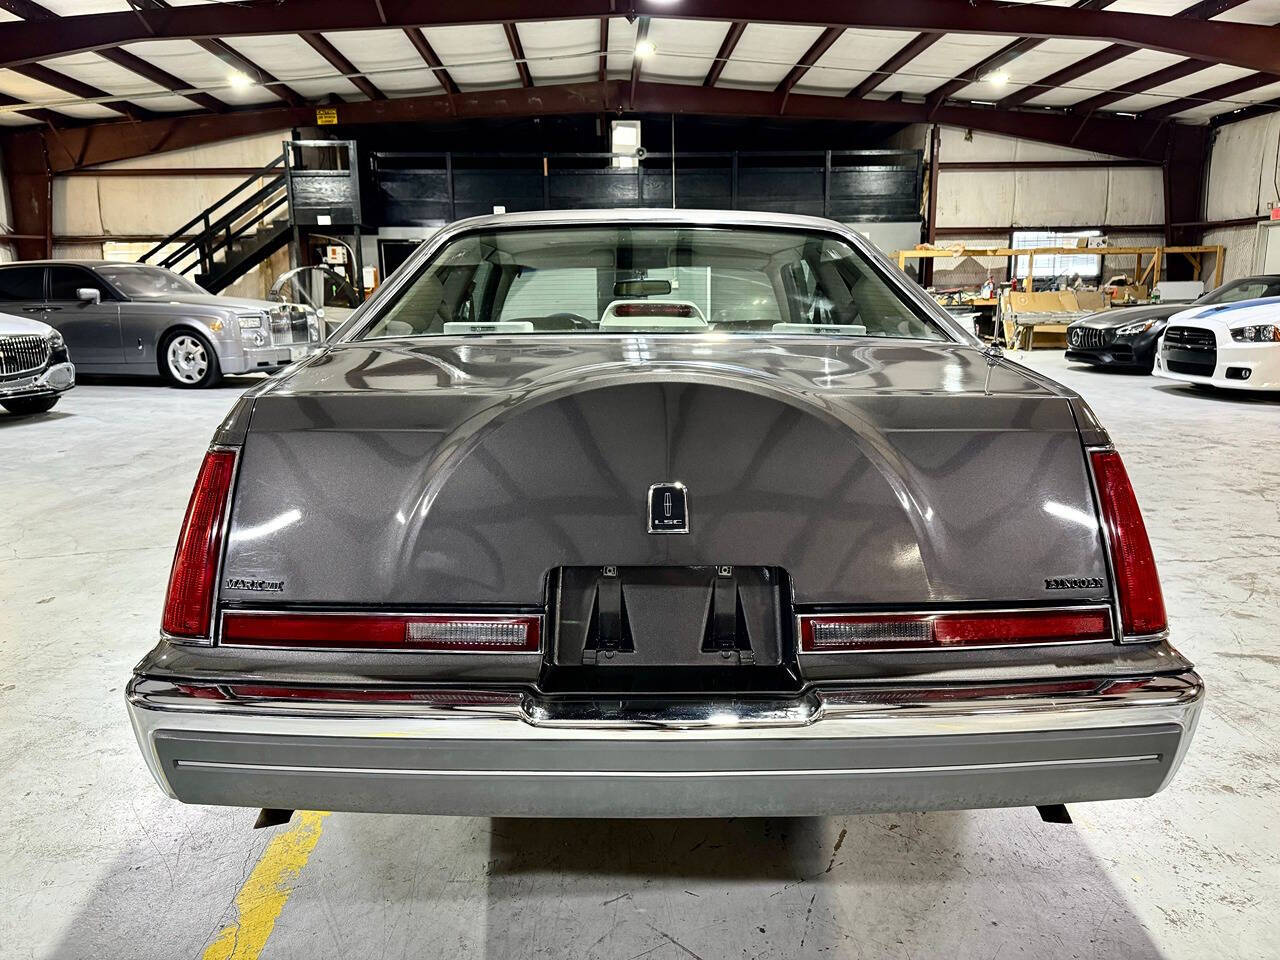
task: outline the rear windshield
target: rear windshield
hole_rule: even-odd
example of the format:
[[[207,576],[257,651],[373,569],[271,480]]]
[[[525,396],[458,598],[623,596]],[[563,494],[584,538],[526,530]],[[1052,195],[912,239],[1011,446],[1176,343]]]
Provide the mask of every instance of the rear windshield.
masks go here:
[[[903,299],[860,252],[835,235],[815,232],[735,228],[589,225],[578,227],[503,229],[461,235],[441,248],[362,335],[367,338],[495,333],[625,333],[809,334],[944,340],[949,339],[931,319]]]

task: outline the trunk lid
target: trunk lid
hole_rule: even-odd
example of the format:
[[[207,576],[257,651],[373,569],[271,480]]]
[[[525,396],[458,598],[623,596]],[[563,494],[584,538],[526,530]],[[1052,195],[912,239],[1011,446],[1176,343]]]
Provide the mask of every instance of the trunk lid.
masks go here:
[[[605,336],[594,334],[371,342],[338,345],[296,368],[257,397],[243,448],[222,579],[223,601],[403,605],[543,605],[549,573],[562,567],[727,565],[782,568],[792,578],[794,603],[902,605],[1064,601],[1107,596],[1105,586],[1048,590],[1046,580],[1107,581],[1106,563],[1080,437],[1067,397],[1008,363],[990,366],[981,351],[967,345],[768,337]],[[647,490],[666,481],[685,484],[690,532],[677,536],[648,533]]]

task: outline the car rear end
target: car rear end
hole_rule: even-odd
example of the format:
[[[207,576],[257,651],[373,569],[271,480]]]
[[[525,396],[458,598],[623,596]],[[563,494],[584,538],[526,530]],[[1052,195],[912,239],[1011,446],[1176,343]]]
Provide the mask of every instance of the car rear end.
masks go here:
[[[226,430],[202,466],[175,560],[159,646],[140,664],[128,692],[130,715],[153,774],[170,795],[192,803],[448,814],[579,816],[797,815],[1054,803],[1150,795],[1169,782],[1191,737],[1203,692],[1199,679],[1171,647],[1151,550],[1119,454],[1104,443],[1087,446],[1075,430],[1038,445],[1041,469],[1070,476],[1029,491],[1048,523],[1014,546],[997,530],[999,560],[1062,556],[1040,591],[1009,589],[989,600],[931,598],[919,567],[947,562],[926,555],[985,537],[961,512],[935,523],[937,542],[912,541],[892,519],[846,515],[838,502],[827,516],[793,516],[800,533],[760,542],[757,530],[700,533],[732,519],[706,485],[692,483],[685,509],[702,546],[638,556],[626,543],[590,537],[554,516],[573,489],[508,504],[505,521],[479,515],[501,506],[448,504],[452,486],[436,491],[440,521],[404,539],[367,523],[359,489],[394,467],[352,465],[325,504],[303,502],[313,478],[263,498],[279,458],[301,453],[324,475],[353,453],[352,438],[319,428],[302,444],[271,434],[300,411],[277,410],[261,436]],[[371,496],[390,527],[411,526],[432,492],[419,491],[405,503],[394,484]],[[544,555],[525,559],[509,540],[527,512],[553,514],[546,523],[530,518]],[[841,552],[856,562],[833,572],[847,587],[817,579]],[[381,431],[379,439],[412,463],[411,443]],[[526,565],[543,579],[535,597],[519,589]],[[630,520],[643,531],[648,507],[638,490]],[[606,507],[587,519],[607,531],[617,521]],[[627,562],[587,564],[580,552],[595,542],[601,559]],[[771,492],[746,486],[734,494],[749,502]],[[964,594],[964,574],[952,568],[959,581],[934,591]],[[358,598],[336,584],[349,576],[360,584]],[[792,551],[809,540],[817,564]]]
[[[1079,397],[961,339],[874,337],[874,313],[864,307],[856,336],[827,333],[848,319],[833,310],[739,336],[712,308],[685,323],[722,324],[718,333],[592,332],[346,337],[249,394],[222,425],[200,471],[176,553],[158,646],[137,667],[126,697],[150,770],[168,794],[189,803],[385,812],[574,817],[803,815],[1043,804],[1147,796],[1169,783],[1191,739],[1204,690],[1191,665],[1172,648],[1151,548],[1121,458]],[[514,269],[545,279],[552,235],[520,242]],[[696,264],[702,239],[676,230],[660,242]],[[796,248],[815,252],[820,282],[832,282],[828,243],[800,238]],[[764,227],[745,241],[782,255]],[[722,265],[739,237],[713,237]],[[475,246],[490,254],[508,241],[496,235]]]

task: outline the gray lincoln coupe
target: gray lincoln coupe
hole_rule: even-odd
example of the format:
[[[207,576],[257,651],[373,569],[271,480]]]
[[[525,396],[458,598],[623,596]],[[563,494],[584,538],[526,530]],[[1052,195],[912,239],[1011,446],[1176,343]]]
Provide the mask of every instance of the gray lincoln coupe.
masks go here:
[[[195,388],[213,386],[224,373],[273,372],[311,352],[321,339],[317,313],[307,306],[211,295],[184,277],[156,266],[91,260],[13,263],[0,266],[0,311],[40,320],[60,331],[82,373],[160,375],[176,387]]]
[[[135,669],[126,702],[144,757],[162,789],[183,802],[269,808],[561,817],[819,815],[865,811],[1029,805],[1150,796],[1170,782],[1191,740],[1204,693],[1200,679],[1172,645],[1151,547],[1121,457],[1079,396],[980,345],[853,231],[824,219],[738,212],[632,210],[499,215],[457,222],[432,237],[320,351],[245,394],[218,430],[198,475],[175,555],[158,644]]]

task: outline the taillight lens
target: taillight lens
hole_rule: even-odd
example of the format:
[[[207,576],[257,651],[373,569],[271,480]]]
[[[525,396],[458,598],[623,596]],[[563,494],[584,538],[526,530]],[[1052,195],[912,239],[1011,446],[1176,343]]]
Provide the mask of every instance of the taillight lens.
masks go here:
[[[162,621],[162,630],[171,636],[194,640],[209,640],[212,604],[224,530],[224,521],[234,473],[236,453],[229,451],[208,451],[202,464],[185,516],[171,571]]]
[[[541,618],[535,615],[380,615],[325,613],[256,613],[226,612],[223,617],[220,642],[225,645],[339,649],[424,650],[452,652],[534,652],[539,650]]]
[[[1085,642],[1112,640],[1109,610],[1100,606],[1097,610],[1062,610],[926,614],[804,615],[799,618],[801,649],[806,652],[882,652]]]
[[[1091,461],[1100,499],[1102,516],[1107,529],[1112,563],[1118,587],[1123,634],[1134,636],[1157,634],[1167,630],[1167,618],[1157,568],[1135,494],[1119,454],[1111,450],[1091,451]]]

